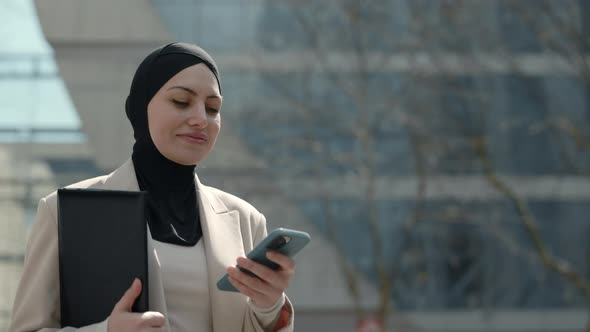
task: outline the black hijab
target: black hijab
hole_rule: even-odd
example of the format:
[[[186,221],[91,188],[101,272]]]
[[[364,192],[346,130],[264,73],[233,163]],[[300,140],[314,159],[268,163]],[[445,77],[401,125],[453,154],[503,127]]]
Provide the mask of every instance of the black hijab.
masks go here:
[[[147,106],[153,97],[166,82],[183,69],[203,62],[214,73],[221,91],[218,69],[214,61],[204,50],[197,46],[183,43],[171,43],[155,50],[144,59],[138,68],[133,79],[129,95],[126,101],[126,113],[133,127],[135,140],[133,148],[132,158],[140,190],[148,191],[148,222],[152,238],[159,241],[184,246],[193,246],[198,242],[202,235],[197,203],[195,177],[195,165],[182,165],[169,160],[160,153],[152,141],[148,125]]]

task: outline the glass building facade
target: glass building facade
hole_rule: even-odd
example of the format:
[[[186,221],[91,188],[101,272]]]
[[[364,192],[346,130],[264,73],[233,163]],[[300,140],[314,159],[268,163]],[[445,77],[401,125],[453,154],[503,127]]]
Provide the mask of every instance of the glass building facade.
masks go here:
[[[60,78],[51,48],[45,40],[34,9],[34,4],[30,1],[5,1],[1,10],[2,20],[1,38],[4,42],[0,50],[0,86],[2,93],[0,97],[0,141],[9,143],[24,142],[79,142],[85,139],[80,130],[81,124],[64,84]]]
[[[264,160],[305,215],[341,248],[357,269],[377,285],[375,241],[380,241],[383,261],[394,284],[391,294],[395,306],[402,309],[495,308],[553,308],[585,306],[587,298],[563,276],[543,265],[515,200],[495,186],[486,172],[488,164],[526,204],[543,244],[554,257],[569,262],[582,278],[590,278],[588,213],[590,154],[573,138],[574,132],[588,142],[589,106],[589,77],[555,65],[555,59],[571,59],[588,49],[588,40],[566,39],[566,31],[588,35],[587,6],[584,1],[542,2],[481,1],[476,3],[414,1],[301,1],[152,1],[177,39],[198,43],[219,58],[242,58],[246,64],[221,67],[225,94],[224,120],[239,124],[240,136],[254,154]],[[363,169],[376,179],[377,195],[368,200]],[[370,137],[370,151],[363,144],[359,130]],[[368,218],[375,218],[379,232],[373,235]],[[422,178],[427,194],[421,198],[419,184]],[[349,179],[359,187],[350,189]]]

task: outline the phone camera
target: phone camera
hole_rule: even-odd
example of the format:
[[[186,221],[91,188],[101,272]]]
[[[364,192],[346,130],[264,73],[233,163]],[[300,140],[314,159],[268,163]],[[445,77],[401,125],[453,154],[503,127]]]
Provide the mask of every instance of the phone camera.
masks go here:
[[[279,236],[272,241],[269,247],[269,249],[273,250],[277,250],[279,249],[289,242],[290,242],[291,238],[287,236]]]

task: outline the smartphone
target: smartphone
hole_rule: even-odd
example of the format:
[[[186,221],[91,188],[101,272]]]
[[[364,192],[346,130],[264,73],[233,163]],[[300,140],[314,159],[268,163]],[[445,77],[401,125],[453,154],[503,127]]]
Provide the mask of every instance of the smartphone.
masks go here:
[[[278,269],[279,265],[271,261],[266,256],[267,251],[275,251],[292,258],[310,242],[311,238],[308,233],[284,228],[278,228],[269,233],[267,237],[260,242],[247,256],[249,259],[266,266],[274,270]],[[239,292],[229,281],[227,273],[217,282],[218,289],[225,291]],[[252,272],[237,265],[236,267],[247,274],[257,277]]]

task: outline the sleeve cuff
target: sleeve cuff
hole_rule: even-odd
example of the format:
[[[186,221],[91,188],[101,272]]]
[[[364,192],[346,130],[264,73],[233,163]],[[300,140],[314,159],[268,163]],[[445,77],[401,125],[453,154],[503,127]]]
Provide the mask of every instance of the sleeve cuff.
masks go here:
[[[255,316],[261,325],[266,329],[274,325],[279,318],[279,314],[286,301],[284,292],[277,302],[270,307],[264,308],[258,306],[249,299],[248,298],[248,303],[252,310]]]

